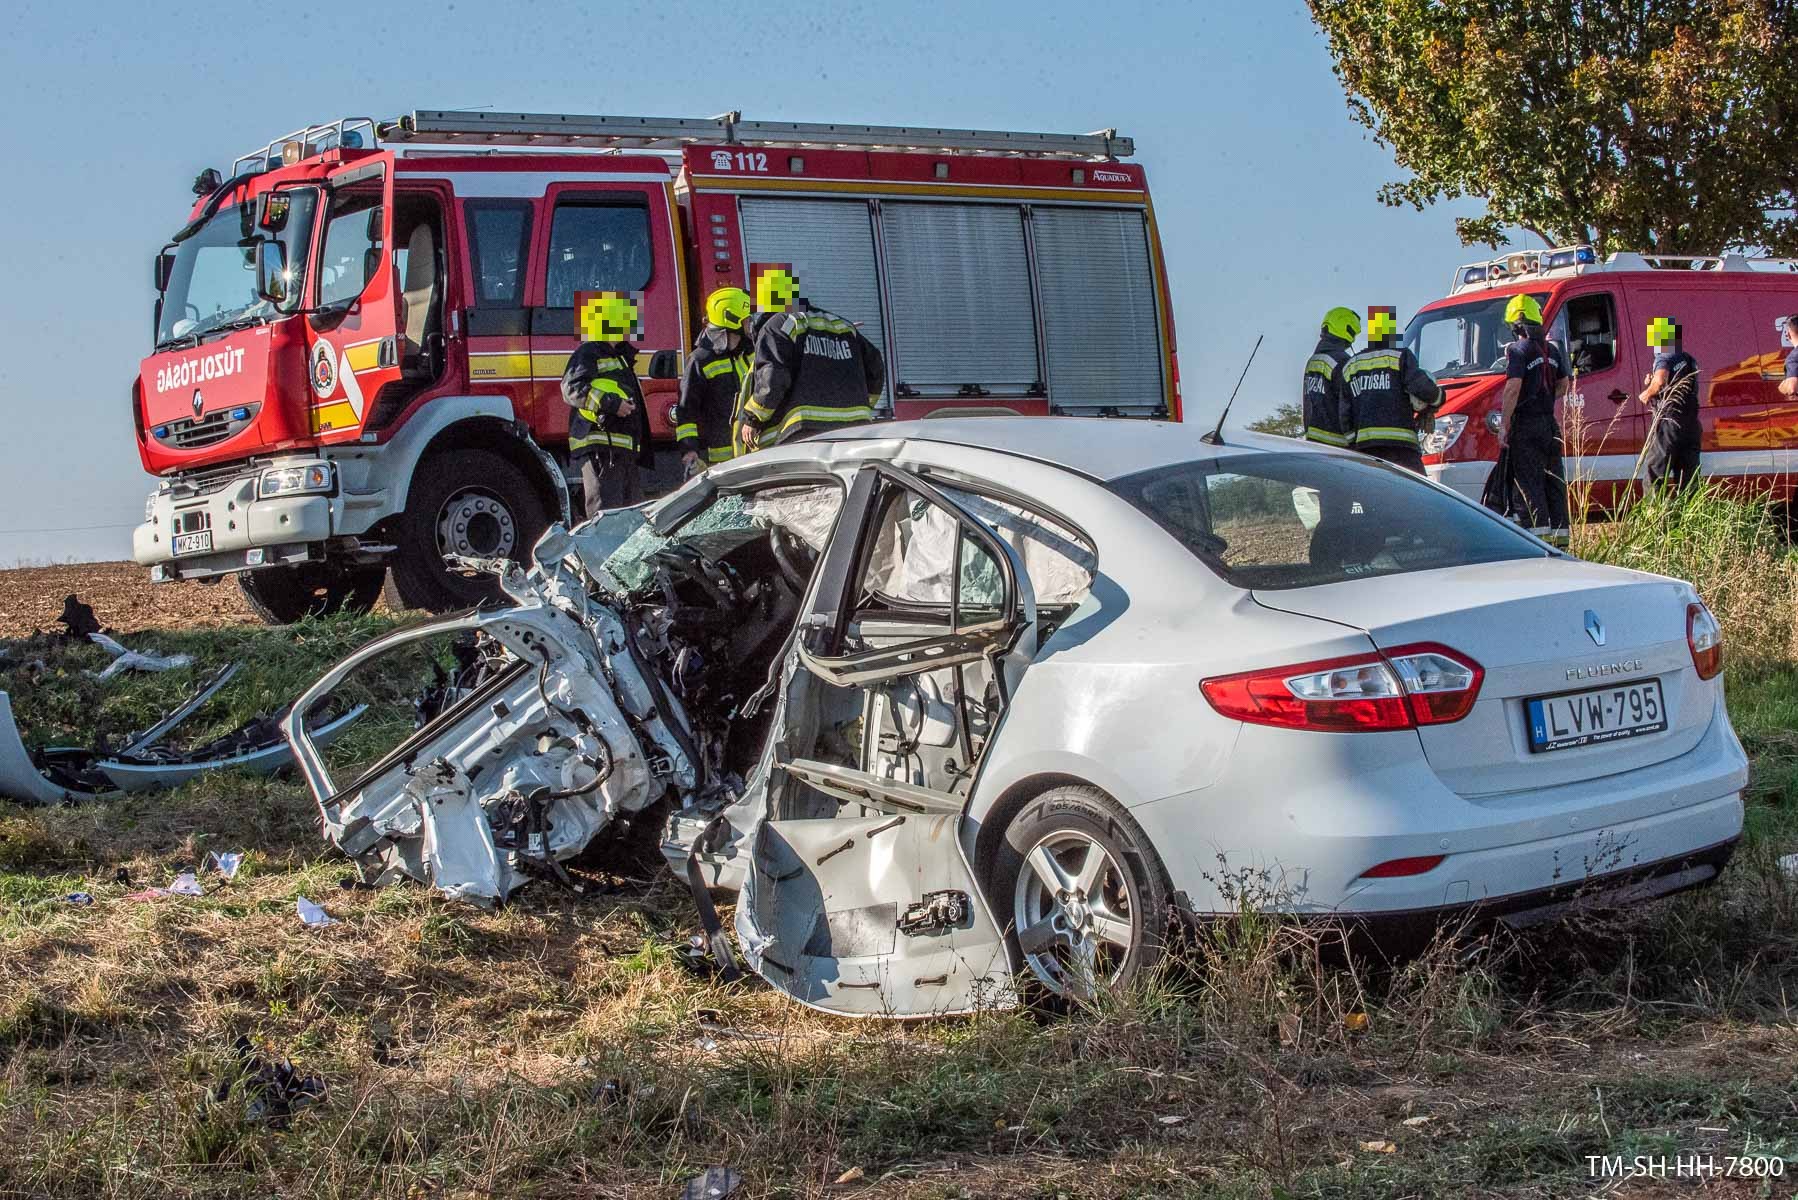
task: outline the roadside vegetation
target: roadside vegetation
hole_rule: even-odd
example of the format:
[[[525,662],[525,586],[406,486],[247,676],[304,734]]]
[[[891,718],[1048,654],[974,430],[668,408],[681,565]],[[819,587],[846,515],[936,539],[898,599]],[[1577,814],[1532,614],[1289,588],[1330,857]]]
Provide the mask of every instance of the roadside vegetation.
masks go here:
[[[541,881],[490,913],[418,889],[346,890],[347,864],[323,848],[308,797],[296,782],[210,776],[172,793],[55,810],[0,808],[0,1196],[679,1196],[683,1181],[714,1165],[742,1173],[742,1196],[1073,1197],[1551,1197],[1598,1192],[1586,1156],[1694,1153],[1783,1155],[1786,1180],[1713,1182],[1714,1195],[1790,1196],[1798,1182],[1798,883],[1777,860],[1798,851],[1798,560],[1765,510],[1705,495],[1641,505],[1622,521],[1578,531],[1583,556],[1694,578],[1725,626],[1731,711],[1754,760],[1746,845],[1717,887],[1620,915],[1585,915],[1516,935],[1466,934],[1401,965],[1344,961],[1323,936],[1261,914],[1264,881],[1243,878],[1244,914],[1192,937],[1164,976],[1095,1009],[895,1025],[824,1018],[751,981],[724,987],[683,961],[696,915],[677,881],[583,871],[594,892],[580,897]],[[35,641],[6,643],[0,679],[34,738],[81,744],[143,726],[222,660],[246,664],[208,718],[218,730],[281,704],[340,654],[395,623],[381,617],[139,636],[136,646],[196,654],[194,670],[94,683],[102,652]],[[248,1120],[240,1089],[217,1101],[238,1038],[324,1082],[325,1099],[282,1120]],[[206,895],[128,898],[194,868]],[[294,914],[299,896],[320,903],[337,923],[310,930]],[[234,880],[203,868],[211,851],[247,853]]]

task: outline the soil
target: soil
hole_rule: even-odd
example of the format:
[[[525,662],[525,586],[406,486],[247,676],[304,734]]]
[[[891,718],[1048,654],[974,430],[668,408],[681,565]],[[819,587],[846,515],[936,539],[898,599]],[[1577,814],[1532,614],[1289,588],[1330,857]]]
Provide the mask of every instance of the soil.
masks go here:
[[[256,621],[235,582],[229,579],[211,586],[190,582],[151,584],[148,569],[129,562],[107,562],[0,570],[0,639],[24,638],[36,631],[61,631],[57,621],[66,597],[72,593],[91,606],[102,627],[120,634],[152,629],[179,629],[231,625]]]

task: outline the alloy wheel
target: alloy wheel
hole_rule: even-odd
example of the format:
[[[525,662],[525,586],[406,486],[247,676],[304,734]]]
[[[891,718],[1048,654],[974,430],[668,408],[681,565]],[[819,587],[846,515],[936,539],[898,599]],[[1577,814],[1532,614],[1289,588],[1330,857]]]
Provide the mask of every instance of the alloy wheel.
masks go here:
[[[1025,869],[1019,872],[1014,895],[1014,918],[1019,945],[1035,975],[1058,995],[1086,998],[1115,983],[1124,971],[1134,941],[1133,898],[1127,875],[1108,850],[1094,839],[1076,830],[1059,830],[1044,837],[1025,855]]]

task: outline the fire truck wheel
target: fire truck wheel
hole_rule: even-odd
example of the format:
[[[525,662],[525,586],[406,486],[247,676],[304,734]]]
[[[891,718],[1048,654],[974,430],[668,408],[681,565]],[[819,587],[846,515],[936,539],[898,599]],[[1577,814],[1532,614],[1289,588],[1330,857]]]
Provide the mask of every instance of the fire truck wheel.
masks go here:
[[[501,598],[497,581],[490,575],[465,573],[450,566],[444,556],[503,557],[527,563],[530,550],[549,522],[543,503],[523,473],[507,459],[485,450],[467,449],[443,453],[418,464],[406,511],[398,522],[395,552],[390,562],[386,595],[391,605],[446,613]]]
[[[379,567],[351,567],[314,563],[268,567],[236,576],[241,590],[251,609],[268,625],[288,624],[307,616],[326,616],[346,611],[360,614],[370,610],[380,595],[385,572]]]

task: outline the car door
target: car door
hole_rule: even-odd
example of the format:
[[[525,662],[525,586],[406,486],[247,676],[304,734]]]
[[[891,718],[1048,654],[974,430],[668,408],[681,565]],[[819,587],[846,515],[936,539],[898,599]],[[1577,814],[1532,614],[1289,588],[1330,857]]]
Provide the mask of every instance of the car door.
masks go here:
[[[864,713],[873,712],[877,689],[895,680],[939,675],[977,662],[991,665],[994,685],[1009,694],[1035,647],[1036,604],[1021,559],[993,530],[935,487],[904,472],[874,466],[861,472],[804,614],[770,762],[767,815],[750,834],[751,854],[738,928],[752,965],[776,987],[810,1006],[847,1013],[921,1016],[1015,1004],[1006,941],[958,837],[967,799],[939,779],[916,780],[873,773],[851,742],[841,743],[834,762],[822,738],[800,733],[821,692],[841,700],[865,695]]]
[[[400,377],[398,288],[392,248],[393,155],[383,152],[333,170],[327,178],[327,201],[318,240],[317,268],[313,273],[309,326],[310,430],[326,443],[355,439],[378,393]]]
[[[1606,289],[1569,294],[1550,319],[1550,337],[1565,349],[1574,374],[1559,416],[1565,440],[1565,465],[1569,484],[1586,505],[1606,506],[1614,501],[1621,487],[1625,491],[1642,443],[1646,410],[1638,398],[1642,363],[1629,335],[1630,316],[1621,296]]]

